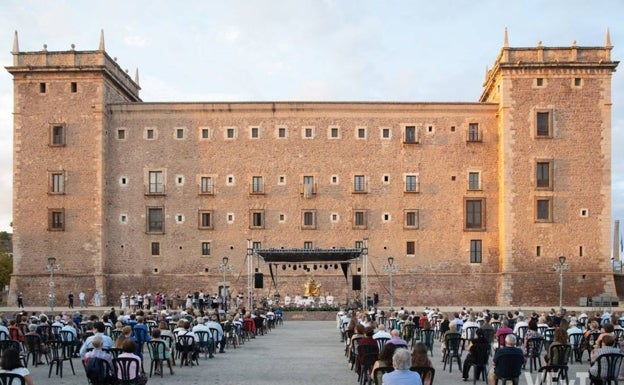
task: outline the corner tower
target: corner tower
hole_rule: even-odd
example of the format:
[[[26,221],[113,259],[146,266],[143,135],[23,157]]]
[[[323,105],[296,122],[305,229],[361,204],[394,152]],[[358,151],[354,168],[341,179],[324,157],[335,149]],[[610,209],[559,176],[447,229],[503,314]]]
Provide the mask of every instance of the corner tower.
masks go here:
[[[480,102],[498,102],[499,167],[498,172],[500,189],[499,208],[501,286],[499,290],[499,306],[527,303],[557,303],[559,296],[559,276],[552,269],[559,256],[565,256],[569,267],[564,273],[564,305],[577,305],[579,297],[596,296],[603,293],[616,294],[610,264],[611,168],[611,77],[619,63],[611,60],[612,48],[608,31],[604,47],[578,47],[574,41],[570,47],[543,47],[540,41],[535,48],[510,48],[506,30],[503,47],[492,69],[488,70]]]
[[[105,293],[105,232],[103,228],[105,207],[104,186],[107,120],[107,104],[121,102],[140,102],[139,87],[104,50],[104,38],[102,32],[98,51],[75,51],[73,44],[68,51],[48,51],[45,45],[41,51],[20,53],[16,31],[13,47],[13,65],[5,68],[14,76],[14,166],[13,215],[15,272],[12,277],[10,297],[14,300],[17,292],[24,292],[26,303],[46,303],[49,290],[46,279],[37,279],[47,274],[44,269],[47,256],[55,256],[62,267],[57,273],[56,288],[57,303],[64,302],[64,295],[71,290],[77,291],[88,288]]]

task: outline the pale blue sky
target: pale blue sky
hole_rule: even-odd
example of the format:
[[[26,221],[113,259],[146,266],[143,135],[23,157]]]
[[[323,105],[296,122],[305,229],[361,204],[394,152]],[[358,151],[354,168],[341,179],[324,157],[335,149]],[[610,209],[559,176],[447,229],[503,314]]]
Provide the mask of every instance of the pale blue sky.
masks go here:
[[[11,51],[14,31],[19,33],[20,51],[36,51],[46,44],[49,50],[68,50],[72,43],[80,50],[95,50],[98,46],[100,29],[105,29],[106,51],[132,74],[139,68],[142,100],[147,101],[263,101],[300,100],[343,101],[478,101],[486,66],[491,66],[501,48],[504,28],[508,26],[510,46],[535,46],[540,39],[544,46],[569,46],[575,39],[580,46],[604,46],[606,29],[610,28],[614,60],[624,60],[624,2],[603,0],[486,1],[440,0],[436,1],[322,0],[137,1],[5,0],[0,3],[0,48],[0,65],[6,66],[12,63]],[[0,230],[10,231],[12,170],[12,77],[5,71],[0,71],[0,150],[0,210]],[[624,220],[624,70],[620,67],[613,77],[612,140],[613,144],[612,181],[613,219]]]

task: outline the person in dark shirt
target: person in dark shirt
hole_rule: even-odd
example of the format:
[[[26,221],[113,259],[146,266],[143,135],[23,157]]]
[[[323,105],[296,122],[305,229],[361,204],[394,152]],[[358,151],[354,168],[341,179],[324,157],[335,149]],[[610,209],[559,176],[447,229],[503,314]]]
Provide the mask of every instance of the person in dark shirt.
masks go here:
[[[515,378],[520,376],[523,364],[524,364],[524,356],[522,350],[516,347],[516,338],[514,334],[510,334],[505,337],[505,346],[496,350],[489,374],[490,384],[495,384],[498,378]]]

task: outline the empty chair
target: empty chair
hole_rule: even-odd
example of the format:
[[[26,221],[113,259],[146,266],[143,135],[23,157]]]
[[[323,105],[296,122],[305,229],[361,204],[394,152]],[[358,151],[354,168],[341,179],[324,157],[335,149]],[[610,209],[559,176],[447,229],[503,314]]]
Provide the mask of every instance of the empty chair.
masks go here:
[[[433,348],[435,336],[435,331],[431,329],[423,329],[422,331],[421,329],[420,341],[426,345],[431,355],[432,357],[433,355]]]
[[[62,378],[63,374],[63,365],[64,361],[69,361],[72,372],[75,376],[75,372],[72,361],[71,354],[72,350],[67,348],[67,346],[64,342],[60,341],[49,341],[49,349],[51,358],[49,364],[49,372],[48,377],[50,377],[52,372],[53,367],[56,365],[56,374]]]
[[[457,360],[459,370],[462,371],[461,362],[461,351],[460,353],[461,345],[461,336],[456,333],[451,333],[446,335],[445,341],[446,349],[444,355],[444,365],[443,370],[446,370],[446,365],[449,364],[449,372],[452,372],[453,358]]]

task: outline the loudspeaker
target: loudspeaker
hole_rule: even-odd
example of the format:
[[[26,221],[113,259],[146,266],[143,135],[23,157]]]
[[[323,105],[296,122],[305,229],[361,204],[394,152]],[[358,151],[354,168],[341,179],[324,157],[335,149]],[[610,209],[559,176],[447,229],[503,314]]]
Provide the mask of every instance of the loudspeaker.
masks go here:
[[[352,290],[361,290],[361,275],[353,275],[352,278]]]
[[[258,272],[254,274],[254,288],[263,288],[263,273]]]

